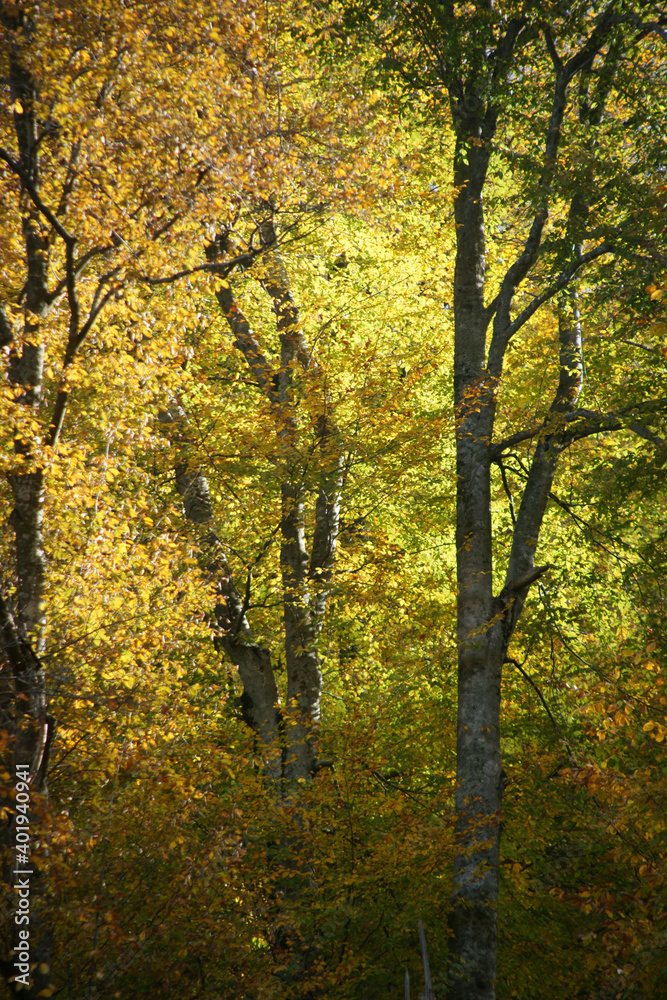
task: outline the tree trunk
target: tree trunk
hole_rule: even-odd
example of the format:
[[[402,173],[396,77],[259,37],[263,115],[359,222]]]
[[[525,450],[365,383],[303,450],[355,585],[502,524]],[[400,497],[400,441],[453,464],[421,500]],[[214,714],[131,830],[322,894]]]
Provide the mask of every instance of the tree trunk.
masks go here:
[[[10,775],[29,790],[27,812],[21,813],[13,797],[7,803],[10,809],[3,836],[13,859],[4,881],[12,898],[8,908],[17,907],[20,894],[30,899],[30,974],[17,981],[13,960],[2,962],[11,995],[30,1000],[50,986],[52,935],[50,923],[43,916],[46,892],[45,877],[35,858],[47,795],[47,768],[56,721],[48,714],[44,672],[40,658],[44,651],[46,563],[43,544],[44,476],[28,440],[23,437],[18,419],[13,448],[25,470],[7,475],[15,506],[10,518],[15,538],[15,599],[0,594],[0,626],[4,656],[2,672],[2,722],[12,741]],[[15,105],[13,115],[18,154],[17,162],[26,206],[21,224],[28,270],[24,290],[26,313],[21,347],[14,346],[12,324],[3,323],[4,339],[11,345],[7,380],[15,389],[16,406],[38,413],[42,397],[44,351],[37,319],[46,316],[52,305],[48,287],[49,237],[33,201],[25,196],[29,185],[36,194],[40,183],[37,128],[36,85],[13,49],[10,59],[10,92]],[[19,830],[29,832],[31,853],[19,855],[17,848]],[[10,947],[16,948],[18,928],[11,917]],[[6,320],[7,312],[3,304],[1,311]],[[28,37],[31,27],[24,25]]]
[[[244,689],[239,703],[245,720],[257,737],[267,777],[275,787],[277,798],[295,795],[300,782],[311,780],[317,768],[317,743],[322,685],[318,641],[332,583],[344,477],[343,448],[318,371],[303,333],[270,213],[260,225],[261,240],[266,250],[256,265],[258,282],[271,298],[281,350],[279,367],[274,370],[262,352],[259,341],[227,281],[215,290],[218,303],[234,338],[234,345],[244,357],[254,383],[269,403],[281,471],[280,496],[280,564],[282,583],[284,653],[287,683],[282,698],[275,678],[272,651],[255,641],[248,615],[253,570],[249,569],[245,597],[235,581],[216,530],[207,479],[198,462],[196,445],[190,438],[185,411],[177,402],[159,416],[180,448],[175,470],[177,488],[183,499],[186,518],[207,528],[199,534],[208,577],[216,580],[219,599],[215,612],[218,629],[216,645],[236,667]],[[323,410],[316,424],[315,452],[319,454],[316,486],[304,456],[308,451],[301,441],[297,418],[299,392],[315,394]],[[315,496],[313,538],[306,537],[306,514],[313,492]],[[298,370],[303,379],[298,389],[294,384]]]
[[[495,401],[508,342],[542,304],[570,285],[585,260],[579,235],[573,242],[573,255],[556,282],[513,319],[512,301],[519,284],[528,276],[540,253],[571,79],[591,65],[613,23],[609,9],[565,65],[554,51],[551,105],[533,218],[520,252],[505,274],[494,301],[485,304],[484,194],[491,151],[501,105],[494,89],[509,70],[510,60],[527,22],[524,18],[508,22],[491,56],[485,55],[485,67],[447,80],[456,134],[454,172],[456,229],[454,387],[456,414],[457,494],[456,538],[458,594],[457,617],[458,655],[457,783],[456,795],[457,845],[454,867],[452,962],[449,975],[450,1000],[495,1000],[501,808],[503,780],[500,746],[500,701],[502,670],[512,635],[530,587],[547,567],[535,567],[534,558],[558,459],[567,439],[564,414],[575,406],[582,382],[581,341],[576,301],[572,295],[559,299],[560,376],[556,394],[537,440],[517,516],[504,585],[497,597],[492,588],[491,466],[496,461],[502,466],[503,445],[494,445]],[[585,210],[580,194],[571,204],[569,227],[580,229]],[[608,245],[602,242],[592,257],[608,252]],[[493,319],[492,334],[487,344],[487,331]]]
[[[450,970],[449,995],[453,1000],[495,1000],[501,815],[503,775],[500,747],[500,700],[502,673],[508,646],[531,584],[549,567],[535,567],[534,556],[561,449],[562,414],[575,406],[582,384],[581,331],[574,293],[562,296],[559,305],[559,383],[531,462],[514,530],[512,546],[503,589],[497,598],[492,593],[492,534],[490,494],[492,460],[499,460],[491,442],[494,418],[494,378],[488,367],[478,368],[473,310],[462,310],[467,321],[457,326],[457,350],[455,358],[455,387],[457,411],[457,538],[459,664],[458,669],[457,771],[456,807],[457,827],[452,923],[454,959]],[[476,295],[476,285],[461,283],[459,290],[468,304]]]
[[[452,921],[454,961],[450,974],[450,993],[453,1000],[492,1000],[495,994],[496,908],[498,894],[499,816],[501,801],[501,772],[499,728],[501,674],[503,651],[499,649],[493,622],[495,608],[492,590],[492,534],[490,496],[491,440],[494,412],[494,384],[486,368],[485,352],[487,319],[484,308],[484,265],[485,251],[482,191],[489,159],[482,146],[465,161],[462,144],[458,147],[455,181],[460,190],[455,209],[458,241],[454,291],[455,329],[454,384],[456,415],[457,493],[456,551],[458,588],[457,611],[458,661],[457,768],[456,806],[457,830]]]
[[[217,301],[254,382],[269,404],[280,475],[280,521],[272,535],[279,535],[282,585],[283,637],[286,689],[280,694],[274,671],[276,653],[254,639],[250,619],[252,567],[248,568],[245,595],[235,580],[215,528],[209,488],[187,425],[186,413],[180,404],[173,404],[159,416],[180,448],[174,474],[187,519],[199,526],[206,577],[216,581],[218,595],[215,616],[218,632],[215,643],[236,668],[243,687],[240,705],[244,720],[255,735],[268,783],[277,803],[286,803],[297,830],[286,837],[281,829],[268,852],[275,857],[276,909],[271,947],[278,966],[276,974],[285,987],[301,990],[299,995],[314,997],[316,992],[304,993],[303,982],[318,954],[318,943],[299,931],[299,924],[288,917],[290,907],[303,908],[305,894],[313,891],[311,875],[303,870],[303,842],[298,830],[299,818],[298,799],[302,785],[312,780],[317,770],[317,741],[323,683],[318,644],[332,583],[345,472],[342,440],[330,411],[330,402],[304,336],[271,219],[261,224],[261,237],[266,248],[257,279],[272,301],[281,348],[280,366],[273,370],[228,281],[216,290]],[[296,412],[300,397],[309,393],[322,408],[315,425],[315,440],[302,441]],[[314,502],[312,539],[307,538],[308,505]]]

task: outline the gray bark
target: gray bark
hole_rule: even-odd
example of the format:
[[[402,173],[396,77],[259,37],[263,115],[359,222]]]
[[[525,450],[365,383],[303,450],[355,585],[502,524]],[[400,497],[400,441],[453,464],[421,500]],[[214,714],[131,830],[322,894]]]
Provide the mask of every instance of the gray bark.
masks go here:
[[[30,444],[17,429],[14,441],[15,452],[27,470],[7,476],[15,504],[9,521],[14,529],[16,591],[12,602],[7,595],[0,595],[0,632],[3,648],[0,701],[1,727],[13,735],[12,766],[8,767],[13,777],[17,765],[26,765],[30,775],[31,803],[28,815],[34,841],[40,823],[35,800],[46,799],[48,762],[56,721],[48,714],[44,672],[40,658],[44,650],[44,601],[46,570],[43,536],[44,498],[44,474],[32,456]],[[48,228],[35,205],[28,202],[21,225],[26,259],[24,302],[27,311],[21,342],[16,346],[16,332],[3,306],[2,340],[11,345],[7,379],[16,389],[16,405],[37,412],[41,402],[45,347],[39,343],[38,319],[46,316],[51,306],[48,285],[49,251]],[[12,99],[21,103],[13,116],[18,155],[16,162],[26,184],[37,194],[39,189],[39,163],[37,137],[36,85],[13,51],[11,55],[9,80]],[[52,940],[51,924],[43,919],[44,875],[33,862],[30,878],[31,908],[31,962],[38,965],[31,974],[31,987],[17,989],[11,977],[15,971],[11,961],[2,964],[11,995],[32,999],[49,986]],[[8,821],[2,836],[13,855],[15,833],[14,822]],[[7,870],[4,880],[16,902],[16,894],[10,890],[16,877]]]
[[[315,771],[322,682],[317,642],[331,586],[339,524],[340,504],[344,480],[343,453],[336,427],[327,411],[327,399],[323,398],[324,412],[319,423],[320,471],[313,540],[309,552],[306,534],[307,471],[299,448],[299,431],[297,426],[295,381],[297,370],[312,380],[318,375],[299,324],[299,317],[271,220],[262,225],[262,239],[269,250],[262,259],[263,270],[258,278],[272,301],[281,348],[280,368],[274,372],[260,349],[258,341],[234,297],[230,284],[217,291],[218,302],[235,338],[235,346],[242,352],[257,385],[271,404],[276,436],[282,447],[281,522],[281,543],[280,562],[282,579],[285,661],[287,680],[286,703],[283,712],[285,750],[284,775],[288,789],[301,779],[309,779]]]
[[[76,279],[93,256],[109,248],[98,247],[75,261],[76,238],[66,230],[61,219],[66,214],[68,194],[75,179],[71,176],[56,211],[50,209],[41,196],[40,147],[37,82],[22,65],[21,46],[30,45],[35,26],[19,9],[15,12],[1,11],[9,57],[9,88],[14,105],[13,116],[15,152],[0,148],[0,158],[19,181],[26,274],[23,288],[16,301],[25,311],[22,335],[18,336],[4,303],[0,305],[0,342],[11,347],[7,377],[15,392],[15,406],[33,411],[36,416],[43,407],[42,392],[44,353],[39,323],[65,294],[70,324],[62,368],[67,369],[112,292],[100,285],[86,320],[81,322]],[[56,723],[47,711],[45,677],[40,658],[44,650],[46,564],[43,537],[45,487],[44,474],[30,441],[23,436],[17,419],[13,446],[22,468],[7,476],[15,504],[10,520],[15,533],[15,598],[0,597],[0,624],[4,656],[1,691],[3,722],[13,738],[13,762],[29,767],[31,790],[43,799],[47,796],[47,766]],[[10,993],[29,1000],[49,987],[52,931],[41,915],[45,890],[43,873],[35,867],[31,880],[31,960],[38,965],[31,973],[31,987],[18,990],[10,980]],[[64,386],[58,391],[44,443],[55,448],[63,423],[68,396]],[[50,291],[49,276],[52,266],[51,246],[58,239],[65,245],[65,273]],[[36,836],[40,818],[31,812],[31,825]],[[73,158],[78,154],[78,143],[73,143]],[[4,831],[11,841],[11,830]]]
[[[330,415],[324,412],[318,423],[321,468],[320,483],[316,504],[314,529],[308,574],[313,591],[312,611],[314,622],[315,637],[319,636],[332,584],[340,522],[340,511],[345,479],[344,451],[341,436]]]
[[[14,499],[14,510],[10,519],[15,530],[18,621],[39,654],[43,650],[43,598],[45,583],[45,564],[42,533],[44,491],[43,476],[40,469],[8,476]],[[35,191],[39,190],[39,162],[37,138],[36,87],[34,80],[24,69],[14,51],[10,59],[10,90],[12,99],[22,107],[13,114],[20,169]],[[33,205],[25,212],[22,222],[27,268],[25,291],[25,304],[31,315],[44,317],[51,307],[48,286],[49,246],[38,210]],[[11,349],[8,375],[9,381],[19,389],[18,404],[34,410],[38,409],[41,399],[45,348],[39,342],[38,326],[28,317],[25,322],[22,347]],[[30,463],[30,444],[17,435],[15,439],[15,451]]]
[[[244,719],[257,736],[267,776],[278,788],[283,775],[283,760],[284,756],[282,706],[275,678],[270,650],[255,641],[247,616],[246,602],[241,599],[219,541],[216,536],[217,561],[209,567],[215,570],[219,600],[215,610],[219,633],[216,644],[237,668],[243,687],[241,708]]]
[[[317,645],[332,583],[344,480],[343,448],[325,393],[321,393],[319,374],[300,326],[299,317],[271,218],[261,225],[261,238],[266,249],[257,278],[271,299],[280,343],[280,367],[274,370],[263,351],[227,280],[216,290],[217,301],[257,387],[269,403],[281,461],[280,565],[282,580],[284,651],[287,682],[282,703],[275,679],[271,651],[255,641],[248,617],[251,577],[249,573],[245,598],[238,590],[215,529],[208,484],[188,435],[185,413],[177,403],[159,416],[180,446],[175,472],[177,490],[183,498],[185,515],[192,523],[210,527],[201,542],[207,553],[207,572],[216,576],[219,598],[216,615],[219,632],[216,643],[237,669],[243,685],[242,713],[264,750],[264,766],[269,779],[280,782],[284,793],[290,794],[300,780],[309,780],[315,772],[322,686],[322,676]],[[313,536],[310,545],[306,533],[306,513],[312,490],[311,473],[303,457],[297,418],[297,372],[308,381],[301,390],[320,393],[323,410],[317,426],[318,464]]]
[[[243,686],[243,693],[240,705],[244,719],[257,736],[267,776],[275,783],[282,779],[282,726],[280,700],[273,670],[270,651],[255,641],[247,616],[247,606],[238,591],[215,526],[214,515],[207,478],[194,459],[195,449],[189,435],[187,416],[183,407],[177,402],[159,414],[159,419],[179,448],[178,458],[174,468],[176,487],[183,500],[184,515],[198,528],[205,573],[208,579],[215,581],[218,599],[215,609],[217,628],[216,647],[225,653],[237,669]]]
[[[20,201],[23,213],[22,230],[26,267],[25,283],[16,303],[25,309],[23,332],[19,340],[4,303],[0,304],[0,342],[11,345],[7,380],[17,388],[16,404],[38,412],[42,405],[44,345],[40,343],[39,321],[47,316],[57,301],[65,295],[69,319],[67,341],[62,360],[63,373],[72,362],[97,318],[114,293],[107,285],[115,270],[101,277],[87,316],[81,316],[76,280],[94,257],[113,251],[113,247],[94,247],[77,260],[74,254],[77,239],[64,226],[68,198],[74,183],[72,169],[80,150],[80,141],[73,142],[67,181],[55,212],[41,196],[40,147],[37,83],[21,62],[21,45],[29,45],[35,26],[19,11],[14,13],[0,12],[7,34],[9,53],[9,87],[14,106],[13,121],[17,149],[12,153],[0,147],[0,157],[20,182]],[[31,451],[30,443],[17,432],[14,443],[16,454],[22,456],[27,471],[8,476],[14,499],[14,511],[11,518],[16,537],[17,621],[38,653],[43,651],[45,564],[42,535],[43,525],[44,481],[43,473]],[[54,448],[62,429],[68,398],[63,379],[55,401],[44,443]],[[52,263],[51,246],[58,239],[65,246],[65,273],[50,291],[48,279]]]
[[[14,508],[10,519],[15,535],[15,543],[18,621],[39,654],[43,652],[44,611],[43,606],[46,567],[43,540],[44,480],[42,470],[35,467],[32,471],[9,474],[8,480],[14,498]],[[10,383],[22,390],[16,404],[37,411],[41,398],[44,358],[44,345],[31,343],[25,338],[38,332],[31,327],[26,327],[22,351],[11,353],[8,375]],[[24,458],[28,465],[32,465],[29,443],[17,434],[14,445],[16,453]]]
[[[501,283],[499,293],[489,306],[484,303],[484,188],[498,109],[492,93],[523,30],[520,21],[512,23],[501,40],[483,86],[449,84],[457,134],[454,172],[457,249],[454,287],[455,343],[453,376],[456,412],[457,489],[458,664],[457,778],[456,801],[457,830],[452,917],[453,944],[449,983],[449,1000],[495,1000],[501,807],[503,780],[500,746],[500,698],[502,670],[511,636],[531,585],[547,567],[535,567],[535,553],[559,455],[566,441],[564,414],[575,406],[582,382],[581,339],[576,303],[569,297],[560,301],[560,378],[555,397],[539,435],[520,504],[504,585],[498,597],[492,591],[491,463],[499,457],[492,443],[495,419],[495,398],[508,341],[540,306],[569,285],[584,262],[580,246],[558,280],[517,317],[512,318],[512,301],[518,286],[530,272],[540,253],[570,80],[588,64],[610,30],[608,11],[599,21],[587,43],[565,64],[554,56],[553,92],[536,210],[523,247]],[[493,317],[492,335],[487,346],[487,329]],[[489,94],[487,104],[476,94]],[[605,244],[595,254],[609,251]]]
[[[13,745],[9,770],[13,779],[17,767],[27,768],[30,799],[27,815],[34,843],[40,822],[38,803],[43,803],[48,796],[47,779],[49,756],[55,732],[55,719],[47,711],[44,671],[41,661],[27,637],[25,628],[13,611],[10,600],[0,594],[0,642],[3,650],[0,665],[0,727],[13,735]],[[30,911],[30,960],[37,965],[31,970],[31,987],[17,989],[13,981],[15,970],[12,957],[0,960],[0,966],[11,996],[34,998],[49,986],[53,934],[50,921],[44,918],[45,875],[34,859],[34,850],[30,864],[16,864],[15,842],[16,826],[14,815],[15,802],[13,797],[1,802],[5,810],[0,836],[8,859],[3,865],[3,881],[7,889],[0,910],[0,915],[14,931],[14,912],[17,896],[13,887],[29,869]]]
[[[421,994],[420,1000],[435,1000],[435,996],[432,985],[431,976],[426,943],[426,939],[423,924],[419,919],[418,927],[424,974],[424,979],[425,983],[424,988]]]

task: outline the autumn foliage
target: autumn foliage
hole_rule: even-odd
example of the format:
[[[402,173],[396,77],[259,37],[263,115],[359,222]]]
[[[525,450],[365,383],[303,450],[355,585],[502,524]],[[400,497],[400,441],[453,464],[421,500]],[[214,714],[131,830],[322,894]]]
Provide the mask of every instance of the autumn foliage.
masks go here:
[[[445,1000],[458,958],[450,925],[461,862],[500,830],[497,973],[498,1000],[652,1000],[666,994],[667,694],[665,687],[665,385],[667,346],[664,210],[665,12],[625,3],[566,98],[561,143],[546,160],[539,138],[550,123],[543,96],[560,73],[551,47],[591,45],[613,6],[551,5],[553,35],[536,5],[346,4],[325,10],[293,2],[48,2],[0,4],[0,339],[4,360],[0,457],[5,515],[0,540],[0,813],[3,825],[2,970],[11,997],[262,1000],[369,1000],[423,987],[417,922],[425,926],[435,998]],[[476,641],[516,610],[501,662],[502,809],[463,833],[457,805],[457,661],[471,634],[461,638],[462,553],[475,550],[474,528],[461,543],[461,439],[487,406],[495,411],[489,448],[489,592],[501,594]],[[465,204],[485,142],[492,151],[484,200],[486,310],[499,309],[508,270],[526,249],[547,198],[538,250],[506,306],[516,326],[497,375],[453,385],[452,368],[461,351],[462,228],[478,209]],[[31,985],[16,982],[13,862],[17,765],[31,771]],[[481,75],[518,22],[527,38],[516,75],[492,76],[501,124],[491,138],[465,131],[480,109],[453,99],[452,66]],[[532,550],[540,564],[515,584],[504,581],[536,459],[556,441],[559,451]]]

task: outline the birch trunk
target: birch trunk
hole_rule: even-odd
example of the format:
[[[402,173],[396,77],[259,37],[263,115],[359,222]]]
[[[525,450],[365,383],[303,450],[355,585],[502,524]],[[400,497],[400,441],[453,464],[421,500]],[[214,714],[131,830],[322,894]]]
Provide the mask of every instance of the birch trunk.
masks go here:
[[[252,379],[268,403],[272,422],[266,432],[274,434],[281,473],[279,538],[282,588],[285,690],[280,693],[274,670],[275,653],[254,640],[249,612],[252,578],[250,568],[245,589],[235,581],[218,535],[206,477],[197,460],[195,443],[190,439],[185,411],[176,404],[160,415],[180,449],[175,471],[177,489],[183,498],[186,518],[202,526],[201,541],[209,578],[217,580],[217,646],[235,666],[244,689],[240,703],[244,719],[255,734],[263,756],[265,771],[280,797],[293,795],[302,781],[310,781],[316,770],[322,682],[318,642],[332,583],[344,479],[343,447],[304,334],[270,214],[260,225],[261,240],[266,249],[257,267],[257,279],[271,300],[280,344],[280,366],[274,369],[261,349],[259,340],[239,304],[229,280],[216,290],[216,297],[237,349],[247,364]],[[297,416],[298,398],[296,378],[303,378],[299,391],[316,394],[322,410],[316,429],[315,451],[319,453],[319,470],[315,490],[306,459]],[[307,509],[314,495],[314,531],[310,541],[306,533]]]

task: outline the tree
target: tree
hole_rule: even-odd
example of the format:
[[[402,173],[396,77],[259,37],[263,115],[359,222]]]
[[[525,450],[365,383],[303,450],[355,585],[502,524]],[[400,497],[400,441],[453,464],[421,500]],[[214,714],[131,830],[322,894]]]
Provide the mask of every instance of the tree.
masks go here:
[[[201,237],[202,216],[213,208],[218,215],[230,210],[229,175],[257,144],[266,127],[264,89],[251,71],[253,49],[261,49],[262,35],[252,6],[146,4],[140,5],[3,4],[0,13],[5,111],[0,159],[3,165],[3,273],[0,306],[1,343],[8,351],[4,466],[13,499],[13,553],[3,581],[2,620],[4,643],[2,722],[9,741],[8,771],[26,766],[33,795],[46,796],[46,770],[56,722],[47,709],[45,683],[47,571],[43,535],[47,482],[61,474],[63,429],[81,355],[105,318],[110,325],[137,322],[139,309],[150,326],[141,269],[171,265],[170,245],[178,233],[180,263],[189,240]],[[35,995],[49,989],[50,931],[39,928],[33,913],[33,955],[38,964],[31,990]],[[183,76],[184,60],[196,49],[199,71]],[[5,839],[10,838],[14,812],[8,791]],[[102,355],[112,339],[100,334],[95,347]],[[27,984],[14,984],[13,961],[6,966],[12,990]],[[219,144],[227,142],[228,156],[221,168]],[[212,104],[206,108],[196,97],[204,91]],[[252,166],[245,183],[252,190]]]
[[[289,184],[293,203],[311,214],[310,198],[323,175],[336,175],[340,195],[347,175],[356,180],[364,159],[346,160],[344,143],[335,151],[334,117],[326,102],[303,99],[311,79],[295,57],[294,80],[281,80],[277,46],[294,41],[272,8],[214,2],[201,4],[3,5],[2,47],[7,93],[3,147],[4,272],[0,318],[4,346],[9,347],[5,465],[14,505],[2,615],[5,655],[2,697],[9,766],[28,764],[33,791],[43,790],[55,720],[47,710],[45,664],[54,656],[54,611],[44,597],[58,575],[47,571],[43,534],[45,510],[52,510],[51,541],[63,523],[53,516],[59,486],[75,490],[82,467],[91,473],[106,445],[147,420],[158,395],[163,406],[178,389],[174,357],[185,363],[190,348],[180,338],[186,299],[169,293],[174,277],[217,276],[219,301],[276,420],[284,469],[282,520],[287,640],[288,698],[299,703],[288,720],[280,715],[267,650],[250,642],[244,600],[237,592],[221,547],[216,550],[220,642],[245,678],[244,711],[259,739],[268,744],[267,771],[292,783],[312,773],[321,681],[316,646],[331,581],[342,479],[342,452],[323,406],[309,414],[320,460],[319,490],[310,565],[304,567],[304,470],[310,456],[298,452],[291,385],[297,366],[311,368],[269,217],[255,233],[255,246],[228,259],[223,245],[243,210]],[[270,374],[225,279],[237,267],[248,267],[260,257],[255,269],[274,302],[285,356]],[[110,354],[134,385],[139,415],[113,403],[100,411],[94,394],[109,372]],[[178,455],[175,478],[191,520],[203,523],[202,507],[192,503],[195,484],[205,491],[205,480]],[[49,931],[45,931],[32,993],[49,990]],[[82,490],[82,520],[94,523],[86,490]],[[305,139],[318,134],[319,156],[308,156]],[[15,813],[9,788],[6,800],[7,836]],[[68,443],[66,419],[72,408],[76,431]],[[335,115],[345,112],[347,97],[336,94]],[[49,678],[52,688],[66,682],[56,669]],[[285,731],[291,752],[281,759]],[[107,496],[113,474],[97,495]],[[257,679],[257,657],[267,676]],[[79,536],[72,518],[72,549]],[[13,962],[6,969],[13,990]]]
[[[6,499],[24,513],[3,535],[3,736],[11,765],[17,745],[42,776],[55,714],[61,735],[51,749],[51,853],[44,861],[44,968],[53,932],[61,962],[52,982],[40,967],[30,990],[104,996],[373,996],[400,982],[419,954],[415,927],[424,919],[437,996],[441,996],[453,835],[453,670],[459,656],[458,809],[453,996],[492,996],[498,881],[511,887],[502,902],[505,968],[531,1000],[541,980],[522,960],[554,918],[560,931],[543,966],[554,996],[621,988],[602,961],[624,970],[623,990],[661,982],[645,900],[660,908],[660,821],[634,808],[664,794],[658,756],[664,729],[652,643],[632,598],[639,577],[648,605],[660,604],[654,536],[635,537],[634,569],[622,575],[602,545],[621,533],[609,478],[631,462],[655,479],[663,447],[661,184],[661,14],[644,24],[639,7],[545,11],[416,5],[348,10],[342,29],[321,12],[236,4],[67,6],[58,3],[5,10],[5,71],[15,79],[4,141],[4,332],[10,351],[2,438]],[[355,31],[385,47],[379,74],[401,73],[413,105],[394,127],[387,112],[406,98],[393,81],[379,106],[358,75],[377,56],[364,37],[357,66],[315,61],[338,38],[348,48]],[[501,783],[499,715],[503,711],[507,781],[505,855],[499,862]],[[597,615],[607,650],[588,639],[573,647],[568,623],[592,630]],[[458,562],[459,637],[452,635],[454,551]],[[594,487],[597,512],[584,524],[578,504]],[[650,517],[647,498],[631,502],[626,521]],[[455,160],[453,211],[441,170]],[[629,968],[637,939],[646,957],[644,975]],[[534,565],[538,535],[553,572]],[[451,543],[454,491],[459,502],[457,546]],[[454,347],[454,386],[441,372]],[[637,743],[624,719],[647,727]],[[575,819],[567,837],[555,809]],[[517,832],[521,822],[535,831],[526,846]],[[588,941],[593,964],[575,968]],[[558,473],[568,448],[568,491]],[[8,789],[5,819],[16,815]]]
[[[657,217],[664,197],[659,166],[663,150],[665,103],[653,84],[664,72],[665,11],[640,4],[546,5],[377,4],[343,5],[342,29],[381,49],[380,71],[392,75],[423,107],[422,114],[451,131],[456,261],[452,293],[455,325],[453,380],[456,411],[458,636],[457,852],[454,865],[453,954],[449,987],[451,998],[488,1000],[495,996],[498,885],[503,773],[500,751],[501,676],[529,589],[550,567],[536,564],[536,552],[560,457],[577,441],[626,428],[663,448],[659,431],[665,406],[662,398],[606,391],[601,399],[585,398],[583,339],[587,322],[595,322],[594,297],[625,295],[630,284],[643,285],[665,258]],[[538,322],[545,349],[556,353],[551,401],[537,400],[535,417],[525,427],[504,427],[503,400],[527,388],[508,351]],[[495,567],[491,500],[494,469],[501,475],[512,511],[512,543],[508,557]],[[486,207],[500,190],[506,203],[497,221]],[[485,234],[490,219],[496,232]]]
[[[275,425],[275,454],[271,458],[280,470],[280,561],[284,630],[284,650],[287,684],[284,708],[277,687],[270,649],[256,642],[249,624],[253,566],[249,564],[244,597],[238,591],[221,542],[215,532],[206,534],[204,544],[211,560],[206,572],[217,576],[219,598],[215,611],[219,646],[236,666],[243,684],[242,715],[256,735],[266,762],[266,770],[281,795],[283,779],[288,792],[313,776],[317,760],[316,746],[322,688],[318,643],[332,583],[345,472],[344,449],[327,396],[326,381],[313,357],[305,336],[275,232],[271,204],[263,204],[265,215],[254,234],[264,252],[253,268],[272,303],[280,346],[276,367],[271,364],[233,292],[228,278],[218,283],[216,299],[254,382],[268,406],[268,417]],[[184,456],[175,467],[176,485],[184,500],[186,516],[196,524],[206,524],[214,518],[209,489],[204,473]],[[185,412],[181,408],[165,412],[163,422],[183,421]],[[273,528],[255,559],[259,562],[277,532]],[[308,496],[314,489],[316,498],[312,515],[307,509]],[[299,412],[300,394],[307,410],[306,425]],[[309,545],[306,535],[307,519],[313,536]]]

